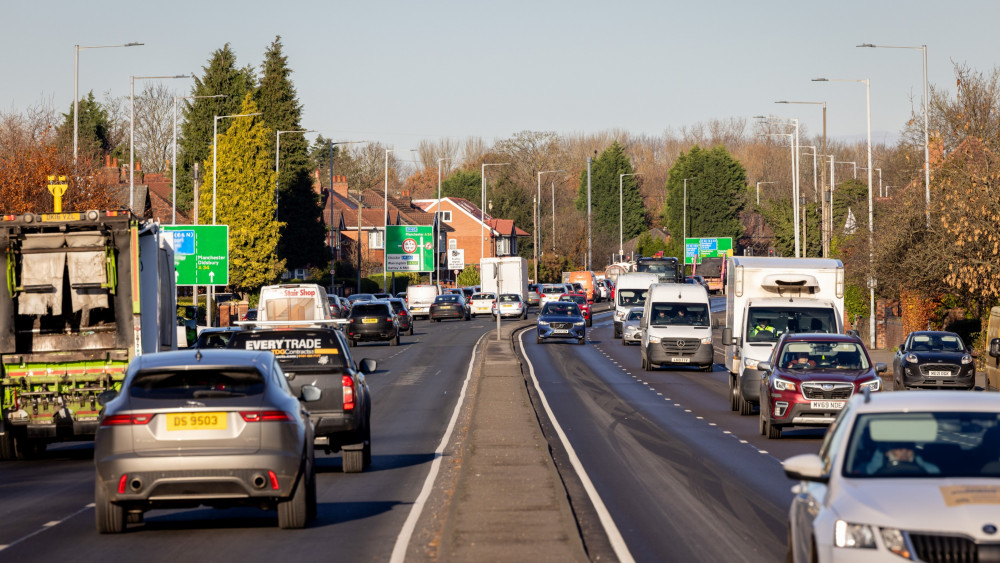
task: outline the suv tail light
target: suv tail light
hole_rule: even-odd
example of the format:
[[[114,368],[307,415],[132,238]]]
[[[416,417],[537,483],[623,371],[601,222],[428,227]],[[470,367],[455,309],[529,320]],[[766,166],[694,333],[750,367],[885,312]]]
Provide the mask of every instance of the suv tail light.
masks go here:
[[[292,421],[292,417],[287,413],[283,411],[242,411],[239,413],[245,422],[287,421]]]
[[[123,414],[111,415],[104,417],[101,421],[101,426],[135,425],[143,425],[148,424],[154,415],[146,413],[148,414]]]
[[[354,382],[351,376],[347,375],[342,376],[343,398],[343,411],[353,410],[355,406],[355,395]]]

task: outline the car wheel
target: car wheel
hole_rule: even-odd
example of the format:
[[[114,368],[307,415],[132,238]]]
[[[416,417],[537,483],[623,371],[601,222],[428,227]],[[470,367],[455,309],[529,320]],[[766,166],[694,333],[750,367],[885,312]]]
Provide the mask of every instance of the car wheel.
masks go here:
[[[729,380],[729,391],[730,407],[731,411],[737,411],[738,409],[737,394],[735,384],[735,376],[730,373]]]
[[[307,521],[316,519],[318,512],[318,506],[317,489],[315,465],[313,461],[309,480],[306,492],[307,492]]]
[[[98,477],[95,477],[95,519],[97,531],[102,534],[120,533],[124,531],[126,523],[126,515],[123,507],[115,504],[109,501],[107,491],[104,485]]]
[[[400,341],[399,333],[397,332],[395,336],[389,341],[390,346],[397,346],[399,345]]]
[[[539,336],[536,335],[536,344],[541,344],[543,343],[543,339]]]
[[[345,473],[358,473],[362,471],[364,466],[364,455],[363,449],[358,450],[342,450],[342,471]]]
[[[621,340],[623,346],[628,346],[629,344],[629,342],[623,338]]]
[[[578,339],[578,345],[584,345],[586,342],[586,337],[585,337]]]
[[[642,369],[645,371],[650,371],[650,364],[647,359],[644,356],[641,361],[642,365]]]
[[[737,388],[737,397],[738,409],[741,416],[747,416],[753,414],[753,405],[749,401],[745,400]]]
[[[767,434],[766,424],[763,411],[762,409],[759,415],[759,433],[763,436]]]
[[[587,318],[586,321],[586,325],[587,327],[591,327],[592,325],[592,318]]]
[[[412,325],[411,326],[409,329],[407,334],[410,336],[412,336],[414,332]]]
[[[782,435],[781,427],[776,425],[771,421],[769,416],[765,421],[765,425],[767,432],[767,439],[781,439]]]
[[[279,528],[284,529],[299,529],[305,527],[308,514],[308,477],[305,473],[306,468],[303,465],[303,472],[296,486],[291,498],[278,503],[277,507]]]
[[[714,368],[714,364],[709,364],[705,366],[701,366],[701,371],[706,372],[712,372]]]
[[[472,318],[476,318],[476,314],[474,313],[470,316],[472,316]]]

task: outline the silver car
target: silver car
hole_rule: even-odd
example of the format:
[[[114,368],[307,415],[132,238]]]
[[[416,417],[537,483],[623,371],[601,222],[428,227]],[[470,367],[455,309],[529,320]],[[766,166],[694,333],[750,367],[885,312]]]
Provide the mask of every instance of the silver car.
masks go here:
[[[628,312],[622,323],[622,344],[627,346],[633,343],[641,343],[641,333],[640,324],[643,313],[643,307],[633,307]]]
[[[144,511],[161,508],[254,506],[277,511],[279,528],[302,528],[316,513],[316,490],[312,426],[300,400],[293,396],[279,363],[270,351],[210,349],[161,353],[136,357],[129,365],[120,393],[106,392],[99,398],[104,407],[95,439],[95,515],[99,533],[122,533],[128,521],[141,521]],[[302,401],[318,401],[322,392],[314,385],[302,385]]]

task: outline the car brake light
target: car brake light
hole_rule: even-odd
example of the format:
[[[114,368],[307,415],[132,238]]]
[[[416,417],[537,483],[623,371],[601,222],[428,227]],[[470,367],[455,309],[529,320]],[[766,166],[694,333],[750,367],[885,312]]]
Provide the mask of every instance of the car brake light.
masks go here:
[[[117,492],[120,494],[124,494],[126,492],[127,474],[123,474],[119,481],[118,488]]]
[[[354,383],[352,377],[348,375],[342,376],[343,398],[343,410],[347,411],[349,410],[353,410],[355,406]]]
[[[153,414],[137,414],[135,415],[121,414],[105,416],[101,422],[101,426],[135,425],[143,425],[148,424],[153,417]]]
[[[405,311],[401,311],[396,314],[399,316],[406,316],[407,313]]]
[[[290,415],[283,411],[273,410],[275,411],[242,411],[239,413],[245,422],[285,421],[291,421],[292,419]]]
[[[277,477],[274,471],[269,470],[268,475],[272,490],[276,490],[280,489]]]

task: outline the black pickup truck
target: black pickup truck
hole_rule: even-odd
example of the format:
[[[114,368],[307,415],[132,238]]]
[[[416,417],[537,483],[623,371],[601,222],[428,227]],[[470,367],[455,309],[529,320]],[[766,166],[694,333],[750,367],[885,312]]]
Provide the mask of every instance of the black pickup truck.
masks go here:
[[[345,473],[360,472],[371,464],[371,428],[370,423],[371,397],[365,376],[376,369],[376,361],[366,358],[356,365],[350,354],[347,342],[341,332],[332,328],[310,327],[297,328],[250,328],[233,333],[228,343],[228,348],[271,351],[278,360],[294,395],[299,394],[301,385],[312,384],[321,388],[323,397],[318,401],[309,403],[310,418],[315,426],[315,447],[330,453],[342,451],[342,466]]]

